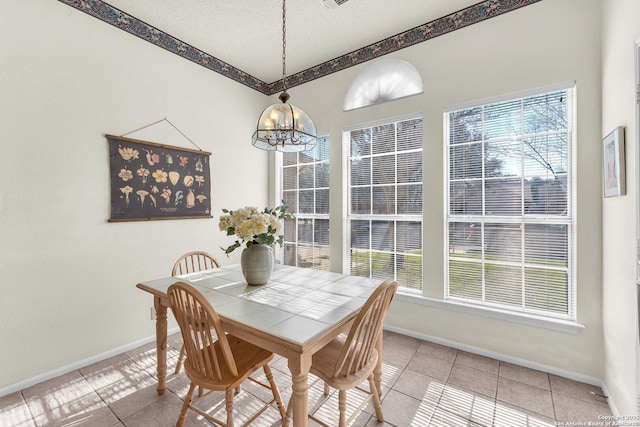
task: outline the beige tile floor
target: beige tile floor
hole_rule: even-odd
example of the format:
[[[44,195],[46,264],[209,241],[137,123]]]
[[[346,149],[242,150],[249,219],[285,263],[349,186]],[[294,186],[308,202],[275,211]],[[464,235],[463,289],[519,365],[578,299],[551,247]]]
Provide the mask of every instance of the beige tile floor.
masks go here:
[[[556,426],[558,421],[598,421],[598,415],[611,415],[600,388],[391,332],[385,331],[383,357],[383,407],[385,423],[377,423],[370,403],[355,420],[352,426],[418,426],[449,427],[466,426],[533,427]],[[0,426],[14,427],[47,426],[174,426],[188,386],[188,380],[184,374],[168,375],[169,391],[163,396],[157,396],[155,389],[155,344],[149,344],[7,396],[0,398]],[[247,382],[235,400],[236,424],[240,425],[269,395],[269,391]],[[310,390],[310,411],[332,425],[337,425],[337,393],[332,393],[326,398],[319,383]],[[275,357],[272,366],[285,402],[289,400],[291,383],[285,359]],[[220,415],[225,413],[222,393],[214,393],[202,402],[202,406]],[[253,425],[260,426],[278,426],[281,422],[278,411],[271,406]],[[181,343],[179,335],[172,335],[169,341],[169,367],[174,366]],[[190,411],[186,426],[212,426]],[[347,415],[357,407],[361,395],[349,393]]]

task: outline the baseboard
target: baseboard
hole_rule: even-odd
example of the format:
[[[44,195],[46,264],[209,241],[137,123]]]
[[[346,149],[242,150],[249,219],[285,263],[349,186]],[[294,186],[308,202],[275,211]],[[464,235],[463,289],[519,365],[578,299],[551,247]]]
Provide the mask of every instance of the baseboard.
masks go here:
[[[539,363],[513,357],[476,347],[451,341],[437,337],[424,334],[391,325],[385,325],[384,329],[390,331],[439,344],[482,356],[488,357],[516,365],[540,371],[596,386],[601,387],[605,396],[607,396],[607,402],[614,416],[619,415],[614,403],[603,380],[593,377]]]
[[[601,386],[603,390],[604,395],[608,396],[607,397],[607,402],[611,411],[613,416],[616,417],[620,417],[620,413],[619,413],[609,392],[604,382],[599,386]]]
[[[40,383],[93,364],[117,355],[134,349],[141,346],[155,341],[156,337],[154,333],[154,335],[144,338],[97,355],[84,359],[62,367],[18,382],[4,387],[0,388],[0,397],[25,389]],[[179,327],[168,329],[168,335],[179,332]]]

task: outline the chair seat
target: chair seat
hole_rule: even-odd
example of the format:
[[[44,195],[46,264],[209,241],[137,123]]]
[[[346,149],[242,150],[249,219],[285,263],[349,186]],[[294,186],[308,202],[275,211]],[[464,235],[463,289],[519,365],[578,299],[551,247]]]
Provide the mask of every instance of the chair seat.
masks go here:
[[[273,357],[273,353],[245,341],[232,335],[227,335],[230,349],[234,356],[238,375],[234,375],[223,362],[220,367],[221,373],[221,379],[206,377],[198,373],[191,365],[188,356],[184,363],[186,373],[189,378],[210,390],[226,390],[238,386],[248,378],[250,374],[270,361]],[[214,345],[218,360],[223,360],[222,351],[219,341],[216,341]],[[210,351],[210,346],[199,351]]]
[[[349,374],[346,372],[348,368],[344,367],[338,376],[334,376],[336,362],[345,345],[346,335],[339,336],[313,355],[310,372],[335,388],[341,390],[352,388],[358,385],[373,372],[377,363],[378,355],[377,351],[373,349],[370,359],[365,365],[363,369],[355,373]]]

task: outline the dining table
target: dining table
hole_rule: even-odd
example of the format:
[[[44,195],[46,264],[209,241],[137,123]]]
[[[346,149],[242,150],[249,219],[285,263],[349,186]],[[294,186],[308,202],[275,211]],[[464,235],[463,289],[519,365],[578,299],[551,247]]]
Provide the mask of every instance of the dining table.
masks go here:
[[[292,393],[293,427],[308,426],[308,376],[313,354],[348,329],[361,308],[382,280],[307,268],[276,264],[268,283],[258,286],[247,284],[239,264],[182,275],[149,280],[138,283],[136,287],[153,295],[156,315],[156,329],[158,394],[163,395],[167,388],[167,309],[169,305],[167,290],[174,282],[184,282],[193,286],[205,296],[220,318],[226,332],[286,358],[292,379]],[[377,390],[381,390],[381,356],[373,375]],[[377,341],[377,351],[382,354],[382,335]]]

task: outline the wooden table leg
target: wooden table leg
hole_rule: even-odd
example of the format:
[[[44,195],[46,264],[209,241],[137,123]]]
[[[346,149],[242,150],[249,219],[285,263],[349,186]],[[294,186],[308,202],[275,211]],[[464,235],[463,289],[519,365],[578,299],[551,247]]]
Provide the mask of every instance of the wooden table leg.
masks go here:
[[[382,353],[383,333],[381,332],[376,342],[376,349],[378,353],[378,358],[376,366],[373,371],[374,381],[376,387],[380,396],[382,395],[381,378],[382,380]]]
[[[161,304],[161,301],[159,297],[154,297],[154,306],[156,314],[156,334],[157,356],[157,373],[158,381],[157,392],[159,395],[163,395],[167,388],[166,380],[167,372],[167,307]]]
[[[296,357],[290,357],[288,360],[288,365],[291,372],[293,384],[292,389],[291,403],[293,412],[293,427],[308,427],[308,374],[311,364],[311,355],[302,354]]]

